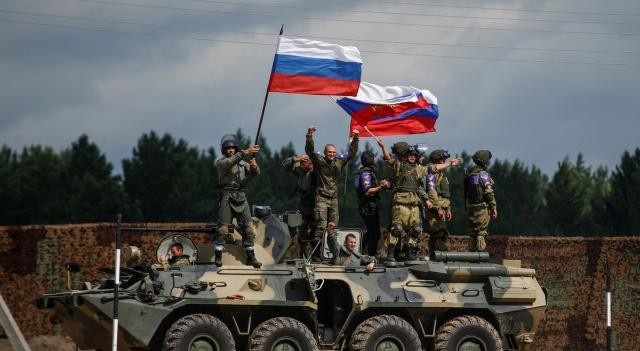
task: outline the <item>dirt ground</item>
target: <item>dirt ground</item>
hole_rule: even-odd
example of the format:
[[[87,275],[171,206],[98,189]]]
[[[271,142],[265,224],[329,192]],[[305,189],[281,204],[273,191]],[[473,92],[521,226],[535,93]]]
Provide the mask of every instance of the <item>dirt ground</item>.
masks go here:
[[[54,336],[45,335],[41,336],[36,336],[28,339],[27,341],[32,351],[76,351],[75,343],[68,338],[60,336]],[[12,347],[8,339],[0,338],[0,351],[13,351]]]

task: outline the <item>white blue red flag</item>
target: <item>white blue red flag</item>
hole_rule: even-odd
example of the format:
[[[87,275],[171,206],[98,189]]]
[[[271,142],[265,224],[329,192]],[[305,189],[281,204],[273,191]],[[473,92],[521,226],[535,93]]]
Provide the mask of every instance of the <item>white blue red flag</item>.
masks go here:
[[[343,97],[335,100],[352,118],[350,130],[356,129],[360,131],[360,137],[371,136],[364,130],[365,125],[375,136],[403,135],[435,132],[435,123],[439,115],[436,96],[429,91],[405,86],[380,86],[362,81],[357,96],[353,97]]]
[[[294,39],[281,37],[275,58],[268,88],[268,92],[277,92],[303,94],[353,96],[357,94],[361,79],[362,63],[359,50],[352,46],[341,46],[308,39]]]

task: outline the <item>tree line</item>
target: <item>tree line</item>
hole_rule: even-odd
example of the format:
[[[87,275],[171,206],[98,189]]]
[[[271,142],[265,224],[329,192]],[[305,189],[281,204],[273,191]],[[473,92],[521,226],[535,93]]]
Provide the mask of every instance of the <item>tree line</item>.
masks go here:
[[[218,156],[214,147],[203,150],[191,146],[183,139],[176,140],[169,134],[159,135],[152,131],[140,137],[129,158],[122,160],[122,175],[115,175],[112,166],[97,145],[83,134],[67,148],[58,153],[49,147],[38,145],[26,146],[19,152],[4,145],[0,151],[0,224],[8,225],[76,223],[114,221],[117,213],[122,213],[126,222],[160,222],[215,221],[217,217],[218,177],[215,162]],[[494,160],[489,169],[495,183],[499,217],[490,227],[491,234],[577,236],[608,235],[640,235],[640,147],[633,152],[625,151],[616,167],[611,171],[602,165],[594,169],[585,164],[581,154],[574,161],[567,158],[558,163],[558,168],[550,179],[535,166],[527,166],[520,161]],[[261,138],[258,159],[262,174],[248,183],[247,194],[250,204],[270,205],[275,214],[296,210],[295,176],[285,171],[281,165],[282,160],[296,154],[292,142],[276,151],[269,147],[265,138]],[[360,165],[358,154],[343,173],[340,184],[340,225],[344,227],[362,227],[352,180]],[[462,152],[463,165],[447,171],[451,186],[453,219],[449,226],[451,234],[464,234],[466,230],[466,212],[464,207],[463,182],[465,169],[470,165],[470,154]],[[237,134],[241,147],[247,147],[251,140],[238,129]],[[378,163],[379,179],[391,174],[380,159]],[[382,209],[389,209],[390,196],[388,192],[382,195]],[[382,210],[380,223],[389,224],[389,212]],[[360,151],[366,149],[376,152],[369,143],[361,143]]]

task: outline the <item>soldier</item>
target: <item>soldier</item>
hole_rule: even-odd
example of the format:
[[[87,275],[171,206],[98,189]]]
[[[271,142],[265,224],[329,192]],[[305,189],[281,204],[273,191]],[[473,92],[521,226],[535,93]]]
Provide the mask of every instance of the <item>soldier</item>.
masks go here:
[[[389,237],[389,244],[387,248],[387,262],[391,264],[396,261],[395,251],[397,247],[402,247],[404,260],[416,260],[417,244],[422,230],[420,214],[420,207],[423,202],[427,208],[432,207],[422,183],[427,173],[427,167],[416,164],[420,153],[415,147],[411,147],[405,142],[399,142],[393,145],[392,150],[400,159],[392,158],[382,141],[378,139],[378,144],[382,149],[384,161],[393,169],[393,185],[392,189],[393,195],[391,213],[391,231]],[[406,237],[403,243],[399,243],[402,237]]]
[[[330,223],[327,232],[328,247],[333,256],[332,259],[332,264],[347,266],[365,266],[367,271],[373,270],[376,262],[375,257],[367,255],[362,255],[355,252],[357,244],[357,239],[355,235],[351,233],[347,234],[343,245],[338,245],[337,236],[333,223]]]
[[[452,219],[450,200],[449,182],[444,169],[439,169],[436,167],[429,167],[429,172],[426,177],[425,182],[425,186],[429,199],[434,206],[426,211],[426,217],[427,231],[429,234],[429,252],[432,256],[434,251],[448,251],[448,238],[449,234],[446,223]],[[447,160],[450,156],[446,150],[438,149],[432,152],[429,156],[429,160],[432,165],[438,165],[457,166],[462,163],[460,158],[454,158],[447,162]]]
[[[349,155],[346,159],[336,158],[336,147],[332,144],[327,144],[324,149],[324,155],[321,156],[315,153],[314,145],[313,134],[317,129],[313,125],[308,128],[306,136],[305,152],[310,158],[313,164],[317,187],[316,189],[315,208],[316,229],[315,236],[316,243],[320,241],[324,232],[328,228],[327,224],[331,222],[337,225],[339,220],[338,186],[341,170],[345,167],[351,156],[356,154],[358,150],[358,136],[359,132],[356,130],[352,131],[352,138],[349,149]],[[320,254],[318,250],[314,250],[314,256],[316,260],[320,259]]]
[[[377,255],[377,245],[380,235],[379,204],[379,192],[383,189],[389,187],[389,183],[386,179],[382,179],[378,184],[376,173],[375,156],[371,151],[366,150],[361,155],[361,162],[362,166],[355,175],[355,183],[358,199],[358,209],[367,229],[365,239],[368,255],[373,256]]]
[[[232,223],[232,219],[235,218],[243,238],[243,245],[246,250],[247,264],[259,269],[262,264],[255,258],[254,245],[255,234],[251,222],[251,215],[244,190],[248,179],[260,175],[260,170],[254,156],[247,162],[243,160],[244,157],[257,153],[260,149],[259,145],[250,146],[246,149],[238,151],[238,144],[235,135],[228,134],[222,137],[221,144],[221,149],[224,156],[216,162],[221,190],[221,195],[219,205],[217,232],[214,236],[215,251],[214,262],[219,268],[222,264],[222,254],[224,247],[224,239],[229,233],[229,227]]]
[[[469,251],[486,251],[486,240],[490,218],[496,219],[498,215],[497,206],[493,190],[494,182],[487,171],[488,166],[492,155],[489,150],[479,150],[471,157],[476,165],[470,168],[465,176],[465,199],[468,210],[468,222],[470,239],[469,246]]]
[[[162,267],[165,271],[168,271],[170,266],[174,265],[177,266],[187,266],[191,264],[189,259],[189,255],[184,255],[184,248],[182,244],[178,242],[171,244],[170,251],[171,256],[167,257],[161,257],[160,260]]]
[[[310,241],[315,237],[316,223],[314,210],[315,206],[316,184],[315,175],[313,171],[313,164],[307,154],[290,157],[283,160],[282,165],[285,169],[297,176],[297,183],[295,193],[299,196],[298,206],[298,210],[302,216],[302,222],[301,226],[297,227],[298,239],[301,248],[304,248],[303,241]]]

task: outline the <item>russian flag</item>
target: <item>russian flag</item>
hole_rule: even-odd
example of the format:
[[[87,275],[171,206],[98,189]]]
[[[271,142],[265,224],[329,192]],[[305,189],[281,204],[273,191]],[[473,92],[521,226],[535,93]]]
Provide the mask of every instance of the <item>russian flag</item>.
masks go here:
[[[295,93],[300,94],[353,96],[357,94],[360,83],[362,67],[362,61],[359,50],[352,46],[341,46],[308,39],[293,39],[281,37],[275,58],[268,88],[269,92]]]
[[[402,135],[435,132],[435,124],[439,114],[436,96],[429,91],[412,87],[400,86],[380,86],[362,81],[357,96],[353,97],[343,97],[335,100],[352,118],[350,130],[356,129],[360,131],[360,137],[370,137],[369,133],[364,133],[365,126],[376,136]]]

